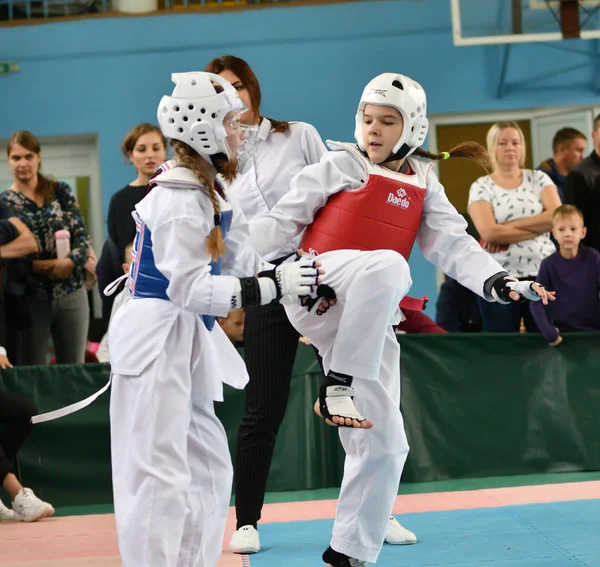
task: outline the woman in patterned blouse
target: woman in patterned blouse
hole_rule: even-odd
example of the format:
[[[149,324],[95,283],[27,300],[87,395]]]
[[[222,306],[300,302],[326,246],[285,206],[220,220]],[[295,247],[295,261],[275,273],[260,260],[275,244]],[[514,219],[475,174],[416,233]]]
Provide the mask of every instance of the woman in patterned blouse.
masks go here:
[[[515,122],[500,122],[491,127],[487,136],[487,144],[493,169],[492,173],[476,180],[470,188],[468,211],[483,241],[483,245],[508,273],[522,279],[535,279],[542,260],[556,250],[550,238],[553,211],[561,204],[556,187],[546,173],[523,168],[525,161],[525,142],[523,132]],[[483,322],[483,332],[519,332],[522,317],[528,331],[538,331],[537,327],[529,311],[528,303],[516,303],[508,305],[487,302],[478,298],[479,307]]]
[[[39,139],[29,132],[19,131],[12,134],[7,147],[8,161],[14,177],[14,184],[0,196],[29,228],[37,240],[40,252],[31,262],[31,271],[36,284],[32,299],[32,327],[25,332],[19,363],[27,365],[45,365],[47,361],[49,340],[51,335],[58,364],[83,363],[89,323],[89,305],[85,287],[85,265],[89,257],[90,242],[81,213],[73,193],[66,183],[53,181],[40,173],[41,160]],[[61,230],[68,230],[70,249],[65,258],[57,258],[56,233]]]

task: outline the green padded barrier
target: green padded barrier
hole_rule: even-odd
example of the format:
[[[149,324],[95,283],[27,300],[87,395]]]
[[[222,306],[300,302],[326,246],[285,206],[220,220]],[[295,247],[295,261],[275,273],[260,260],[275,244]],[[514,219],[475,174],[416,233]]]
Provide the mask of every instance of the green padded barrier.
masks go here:
[[[411,450],[402,480],[409,482],[553,472],[600,470],[600,335],[584,333],[567,337],[559,348],[549,348],[538,335],[400,335],[402,350],[402,406]],[[19,456],[18,465],[22,482],[58,506],[111,503],[109,426],[108,421],[109,391],[88,408],[59,420],[38,424]],[[300,344],[296,360],[288,410],[277,441],[268,486],[269,491],[308,490],[339,485],[343,468],[343,456],[335,429],[326,426],[311,413],[321,378],[312,348]],[[0,385],[34,400],[40,412],[56,409],[87,397],[105,384],[110,374],[107,365],[80,365],[72,366],[22,367],[0,373]],[[244,393],[227,387],[225,403],[217,404],[217,413],[223,421],[234,455],[237,430],[243,411]]]

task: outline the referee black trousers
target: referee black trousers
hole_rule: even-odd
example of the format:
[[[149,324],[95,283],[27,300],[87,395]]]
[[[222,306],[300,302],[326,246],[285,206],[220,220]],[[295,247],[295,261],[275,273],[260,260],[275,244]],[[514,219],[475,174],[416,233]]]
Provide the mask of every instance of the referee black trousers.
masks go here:
[[[237,521],[237,529],[246,525],[256,526],[260,519],[269,471],[277,434],[284,417],[289,397],[292,372],[300,336],[288,320],[283,306],[276,302],[264,306],[247,308],[244,327],[244,354],[250,380],[245,390],[245,410],[238,433],[235,466],[235,497]]]

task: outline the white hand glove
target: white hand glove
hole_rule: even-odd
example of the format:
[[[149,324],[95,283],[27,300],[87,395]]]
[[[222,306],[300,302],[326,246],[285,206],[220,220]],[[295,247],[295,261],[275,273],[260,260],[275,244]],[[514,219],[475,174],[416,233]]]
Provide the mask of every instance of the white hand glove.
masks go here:
[[[283,263],[275,269],[275,278],[278,294],[278,298],[285,295],[298,296],[312,293],[318,284],[319,272],[315,261],[309,257],[307,258],[302,258],[294,262]]]
[[[495,280],[492,285],[491,296],[498,302],[502,304],[507,304],[524,299],[530,301],[538,301],[542,300],[544,304],[554,300],[555,293],[546,290],[538,282],[526,280],[522,282],[511,276],[502,276]],[[518,298],[514,293],[518,294]]]
[[[531,301],[538,301],[542,298],[534,291],[533,286],[536,282],[535,281],[524,281],[508,282],[506,286],[515,291],[521,296],[525,299]]]
[[[284,263],[278,266],[273,270],[266,271],[259,274],[259,279],[264,277],[268,278],[274,282],[276,289],[275,299],[279,300],[284,296],[290,296],[294,298],[304,295],[311,294],[317,286],[320,273],[315,261],[310,257],[305,257],[297,260],[298,261]]]

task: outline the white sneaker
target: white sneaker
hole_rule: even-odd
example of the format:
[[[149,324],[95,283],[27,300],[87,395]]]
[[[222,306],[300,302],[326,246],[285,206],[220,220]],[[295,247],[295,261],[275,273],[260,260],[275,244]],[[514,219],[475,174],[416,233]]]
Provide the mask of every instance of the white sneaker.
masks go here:
[[[237,530],[232,536],[229,543],[229,550],[234,553],[243,554],[248,554],[257,553],[260,549],[260,541],[258,531],[251,525],[246,525]]]
[[[0,521],[6,521],[13,520],[14,512],[10,509],[5,506],[1,500],[0,501]]]
[[[30,488],[22,488],[13,501],[14,521],[33,522],[45,518],[54,514],[55,510],[50,504],[43,501],[36,496]]]
[[[405,545],[414,544],[418,541],[416,535],[403,527],[393,516],[390,516],[386,532],[385,541],[386,543],[394,545]]]

